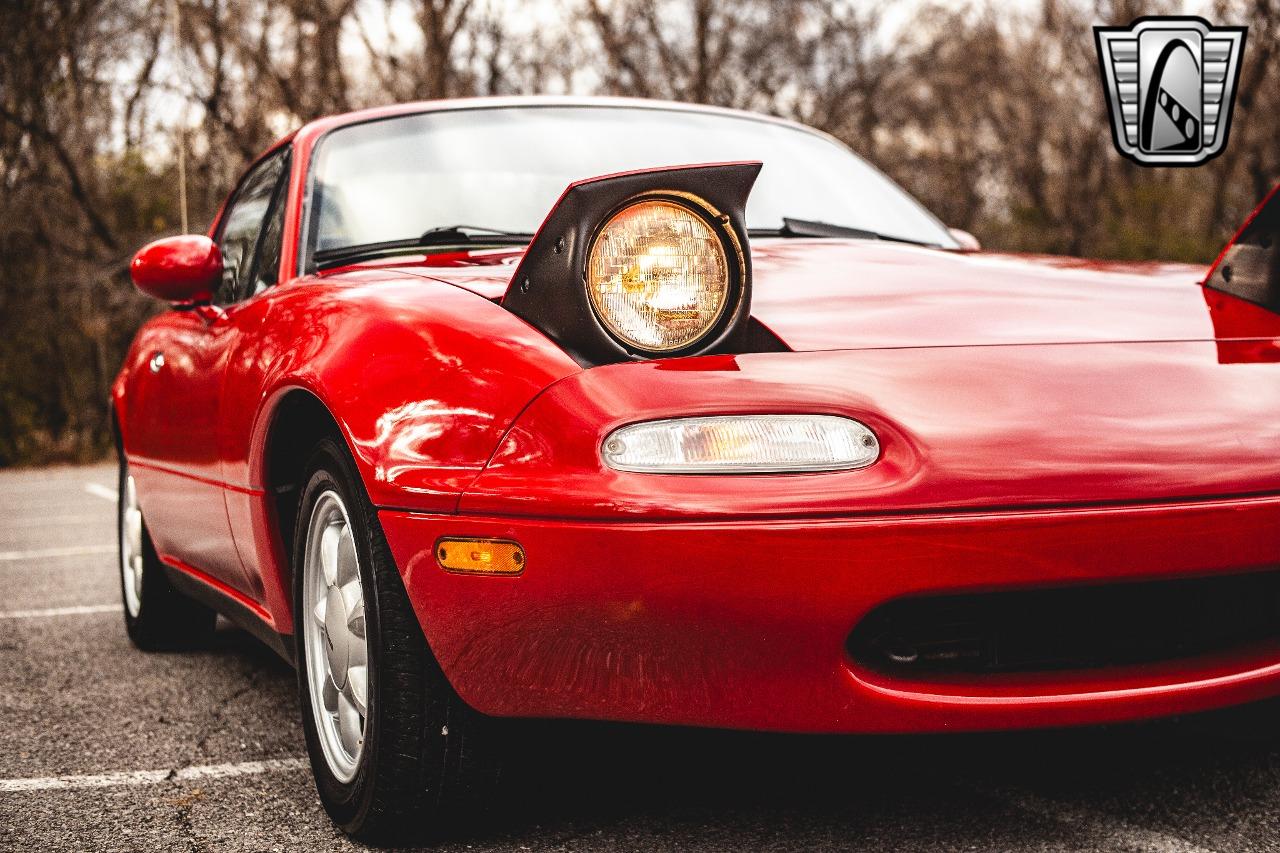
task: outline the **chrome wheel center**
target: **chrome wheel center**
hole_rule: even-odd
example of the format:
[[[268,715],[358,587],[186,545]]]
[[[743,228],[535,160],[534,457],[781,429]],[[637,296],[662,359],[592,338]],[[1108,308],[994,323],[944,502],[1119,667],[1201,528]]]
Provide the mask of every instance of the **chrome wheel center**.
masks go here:
[[[303,566],[303,606],[310,612],[302,625],[308,683],[319,739],[330,770],[340,781],[348,782],[354,777],[362,750],[368,708],[368,660],[363,591],[355,545],[347,513],[339,495],[328,490],[321,495],[313,508],[306,536]]]
[[[137,497],[136,483],[132,475],[126,475],[122,493],[119,497],[122,516],[120,528],[120,564],[125,605],[130,616],[137,618],[140,610],[143,585],[143,572],[144,566],[142,542],[143,520]]]

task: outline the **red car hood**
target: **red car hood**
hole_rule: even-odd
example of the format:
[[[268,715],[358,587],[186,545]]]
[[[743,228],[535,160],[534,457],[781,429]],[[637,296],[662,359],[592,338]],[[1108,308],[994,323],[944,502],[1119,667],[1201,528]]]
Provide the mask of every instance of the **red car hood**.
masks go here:
[[[753,240],[753,315],[795,351],[1009,344],[1195,340],[1280,336],[1280,317],[1248,304],[1223,298],[1198,286],[1207,268],[1184,264],[1089,261],[1055,256],[967,255],[906,245],[861,240]],[[401,267],[401,271],[438,278],[495,300],[503,295],[520,254],[508,250],[432,257],[432,266]]]
[[[754,279],[753,314],[795,350],[805,351],[877,347],[940,346],[1213,338],[1213,330],[1198,283],[1206,270],[1185,265],[1092,263],[1066,258],[965,255],[906,245],[845,242],[777,242],[753,248]]]

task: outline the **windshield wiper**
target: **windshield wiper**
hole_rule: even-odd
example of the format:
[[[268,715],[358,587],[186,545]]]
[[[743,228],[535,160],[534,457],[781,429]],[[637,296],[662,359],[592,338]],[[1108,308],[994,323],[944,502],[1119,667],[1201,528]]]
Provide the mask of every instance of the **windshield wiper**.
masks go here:
[[[767,237],[844,238],[879,240],[933,247],[938,247],[937,243],[931,243],[880,233],[871,230],[817,221],[783,217],[783,227],[778,229],[751,229],[748,236]]]
[[[415,238],[361,244],[318,250],[313,254],[317,268],[321,269],[425,248],[523,245],[533,240],[531,234],[467,225],[450,225],[432,228]]]
[[[533,235],[524,233],[473,225],[458,224],[435,227],[427,230],[418,238],[418,246],[465,243],[506,242],[518,240],[525,243],[529,242]]]

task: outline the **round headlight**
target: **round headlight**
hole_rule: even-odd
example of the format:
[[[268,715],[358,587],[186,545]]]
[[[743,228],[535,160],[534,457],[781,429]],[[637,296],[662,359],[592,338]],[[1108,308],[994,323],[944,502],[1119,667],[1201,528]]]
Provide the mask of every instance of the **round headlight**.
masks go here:
[[[683,349],[699,341],[715,327],[730,300],[730,269],[723,242],[706,219],[681,203],[652,199],[631,204],[614,214],[597,233],[588,256],[586,284],[592,306],[603,325],[626,346],[648,352],[669,352]]]

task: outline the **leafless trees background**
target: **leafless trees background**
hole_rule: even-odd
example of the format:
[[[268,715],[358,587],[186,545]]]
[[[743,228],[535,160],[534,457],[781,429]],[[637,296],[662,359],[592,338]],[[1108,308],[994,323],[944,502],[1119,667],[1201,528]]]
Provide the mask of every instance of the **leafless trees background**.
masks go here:
[[[314,115],[407,99],[538,92],[626,94],[738,106],[792,117],[834,133],[906,186],[949,223],[973,231],[989,248],[1120,257],[1207,260],[1280,174],[1280,14],[1272,0],[1209,0],[1198,6],[1164,0],[1042,0],[1041,4],[872,0],[264,0],[1,0],[0,10],[0,261],[0,464],[95,456],[109,444],[104,400],[126,344],[152,306],[131,291],[124,272],[128,256],[143,241],[179,230],[176,146],[184,141],[193,229],[203,229],[244,165],[273,139]],[[1127,23],[1140,14],[1188,12],[1250,27],[1230,147],[1221,158],[1199,169],[1138,169],[1112,150],[1092,39],[1092,24]]]

